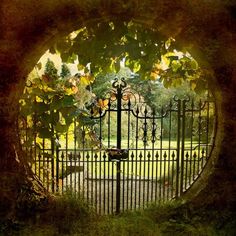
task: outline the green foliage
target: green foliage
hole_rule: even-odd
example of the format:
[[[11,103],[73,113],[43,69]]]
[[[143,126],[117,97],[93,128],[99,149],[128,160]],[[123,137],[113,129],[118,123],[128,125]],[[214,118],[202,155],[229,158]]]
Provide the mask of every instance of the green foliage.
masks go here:
[[[54,80],[58,78],[57,71],[58,73],[57,69],[56,69],[54,64],[53,61],[52,61],[49,59],[48,59],[46,64],[45,67],[44,74],[50,78],[50,79],[54,79]]]
[[[27,125],[29,139],[27,140],[26,145],[32,145],[32,140],[36,137],[55,140],[57,136],[66,132],[72,123],[74,118],[76,117],[79,110],[84,108],[84,103],[90,99],[92,94],[87,90],[85,85],[76,77],[68,77],[70,73],[68,68],[66,65],[62,66],[63,78],[58,76],[54,63],[48,59],[42,76],[39,76],[36,69],[31,73],[27,81],[27,85],[21,100],[20,101],[20,113]],[[87,74],[84,80],[90,77]]]
[[[111,87],[111,82],[116,77],[123,77],[127,78],[127,83],[138,93],[142,95],[147,105],[154,110],[159,110],[169,104],[170,99],[175,95],[179,96],[188,95],[191,97],[196,97],[192,90],[204,90],[206,84],[204,78],[204,73],[199,67],[197,63],[189,54],[178,51],[174,39],[171,38],[167,39],[158,32],[153,29],[148,29],[133,22],[108,21],[95,24],[89,24],[57,42],[51,51],[60,53],[61,58],[64,63],[62,64],[60,76],[53,62],[48,58],[42,77],[35,74],[28,79],[29,86],[27,86],[21,101],[21,114],[30,125],[32,134],[40,138],[55,139],[58,135],[63,134],[67,131],[72,123],[74,118],[79,116],[80,126],[80,130],[83,124],[92,127],[93,122],[88,122],[88,110],[91,108],[93,101],[98,100],[97,113],[99,108],[103,106],[104,98]],[[73,77],[66,63],[70,63],[77,62],[77,58],[79,62],[77,66],[80,73]],[[40,69],[41,65],[40,63],[36,66]]]
[[[68,67],[65,63],[63,63],[61,69],[60,77],[63,79],[64,79],[71,76],[71,73]]]
[[[77,69],[92,72],[96,77],[103,76],[113,72],[117,73],[120,69],[121,60],[131,71],[139,74],[141,80],[156,80],[159,78],[163,83],[166,88],[180,85],[185,80],[190,81],[192,89],[197,89],[201,90],[204,83],[204,71],[199,68],[198,64],[187,52],[183,53],[179,51],[174,39],[171,38],[167,39],[157,31],[132,22],[110,21],[105,21],[95,24],[89,24],[82,28],[70,35],[58,41],[51,50],[51,52],[59,52],[63,61],[68,62],[75,61],[78,55],[79,64]]]

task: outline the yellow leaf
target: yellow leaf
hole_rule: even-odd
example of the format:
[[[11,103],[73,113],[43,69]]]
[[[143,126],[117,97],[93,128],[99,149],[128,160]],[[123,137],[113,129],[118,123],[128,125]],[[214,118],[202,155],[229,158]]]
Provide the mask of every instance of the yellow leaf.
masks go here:
[[[158,75],[159,74],[155,71],[152,71],[150,75],[150,79],[152,80],[156,80]]]
[[[106,108],[109,102],[109,100],[108,99],[104,99],[103,101],[103,99],[99,99],[98,102],[98,107],[102,108],[102,109]]]
[[[191,89],[194,90],[195,90],[196,86],[196,83],[192,81],[191,82]]]
[[[94,76],[92,75],[84,75],[80,77],[80,83],[83,85],[87,85],[85,86],[89,85],[94,82]]]
[[[70,95],[74,94],[74,92],[72,88],[65,88],[65,90],[64,90],[66,95]]]
[[[84,65],[80,64],[78,64],[77,67],[78,70],[80,71],[84,69],[86,67]]]

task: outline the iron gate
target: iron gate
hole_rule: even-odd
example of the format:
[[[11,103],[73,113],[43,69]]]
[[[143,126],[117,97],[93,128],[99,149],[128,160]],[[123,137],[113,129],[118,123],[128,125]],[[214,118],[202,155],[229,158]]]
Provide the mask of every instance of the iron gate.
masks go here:
[[[69,191],[91,203],[100,214],[118,213],[122,211],[143,208],[148,204],[152,202],[158,203],[178,197],[189,188],[200,175],[210,156],[214,141],[215,119],[215,108],[214,101],[208,94],[204,100],[195,101],[189,97],[181,98],[174,97],[167,106],[158,108],[154,111],[145,102],[141,96],[131,90],[124,80],[115,79],[112,90],[108,97],[93,104],[90,114],[86,114],[74,121],[74,125],[66,135],[57,140],[60,145],[51,144],[51,148],[47,148],[43,140],[43,149],[37,151],[32,148],[29,153],[34,157],[35,161],[32,167],[47,189],[53,192],[65,193]]]

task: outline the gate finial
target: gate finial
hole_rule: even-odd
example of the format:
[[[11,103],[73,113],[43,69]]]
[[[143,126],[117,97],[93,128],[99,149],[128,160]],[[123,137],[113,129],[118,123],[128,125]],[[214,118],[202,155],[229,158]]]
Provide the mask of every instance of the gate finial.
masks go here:
[[[124,77],[120,78],[119,80],[119,78],[115,78],[114,82],[112,83],[112,87],[117,89],[120,88],[121,89],[126,87],[127,85],[127,84]]]

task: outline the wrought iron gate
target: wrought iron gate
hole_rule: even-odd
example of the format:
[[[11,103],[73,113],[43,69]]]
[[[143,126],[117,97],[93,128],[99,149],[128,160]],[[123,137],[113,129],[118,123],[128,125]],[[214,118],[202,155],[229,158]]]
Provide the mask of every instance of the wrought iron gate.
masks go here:
[[[31,148],[30,155],[34,156],[35,161],[33,167],[35,172],[49,190],[63,194],[68,190],[91,203],[100,214],[118,213],[125,210],[143,208],[148,204],[152,202],[160,203],[178,197],[189,188],[200,175],[210,156],[214,142],[215,114],[214,100],[208,94],[204,100],[195,101],[189,97],[181,98],[174,97],[167,106],[158,108],[154,111],[145,102],[141,96],[131,90],[124,79],[114,81],[112,90],[108,97],[93,104],[90,114],[86,114],[74,121],[74,127],[63,137],[58,140],[62,147],[52,145],[48,150],[45,145],[39,152]]]

